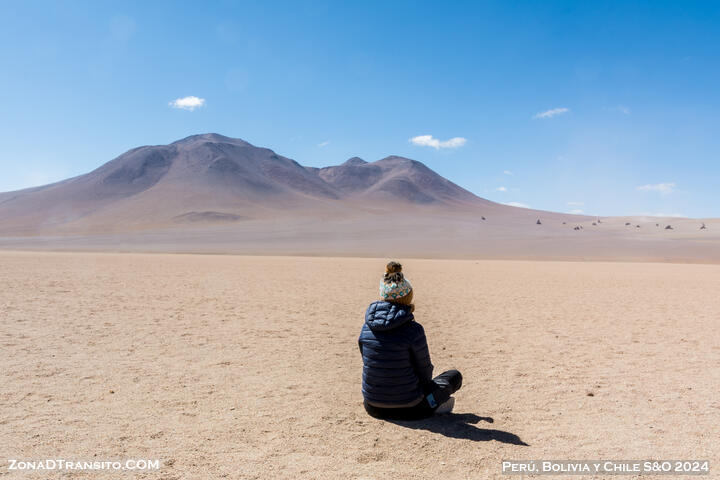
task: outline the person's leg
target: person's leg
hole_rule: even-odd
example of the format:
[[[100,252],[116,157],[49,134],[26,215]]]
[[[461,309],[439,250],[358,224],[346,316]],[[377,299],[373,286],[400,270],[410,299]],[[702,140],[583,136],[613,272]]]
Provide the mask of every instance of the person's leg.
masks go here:
[[[462,385],[462,376],[460,372],[456,370],[449,370],[444,372],[433,379],[435,386],[432,392],[434,399],[438,406],[446,402],[450,397],[454,393],[460,389]]]
[[[458,391],[462,385],[462,374],[457,370],[452,369],[444,372],[433,379],[434,382],[441,385],[445,388],[449,388],[453,391],[451,393]]]
[[[462,376],[460,372],[456,370],[448,370],[434,378],[430,386],[428,394],[432,394],[433,398],[432,405],[427,394],[421,402],[412,407],[402,408],[383,408],[375,407],[364,401],[364,407],[368,414],[375,418],[382,419],[405,420],[416,420],[431,417],[438,407],[447,401],[451,395],[460,389],[462,385]]]

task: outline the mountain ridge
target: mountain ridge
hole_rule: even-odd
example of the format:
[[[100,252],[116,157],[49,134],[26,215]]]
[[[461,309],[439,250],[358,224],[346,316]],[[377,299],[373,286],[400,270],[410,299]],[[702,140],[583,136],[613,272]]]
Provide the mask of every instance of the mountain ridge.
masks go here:
[[[213,133],[190,135],[166,145],[146,145],[133,148],[87,173],[50,184],[0,194],[0,231],[63,229],[80,220],[96,223],[108,223],[100,218],[104,211],[128,210],[120,216],[128,224],[169,221],[190,212],[214,212],[224,208],[222,215],[206,215],[207,219],[253,218],[253,210],[266,214],[273,209],[280,216],[292,211],[335,211],[345,204],[361,209],[429,207],[446,208],[471,208],[492,204],[444,178],[417,160],[392,155],[371,163],[354,156],[341,164],[321,168],[307,167],[268,148],[258,147],[244,140]],[[127,214],[133,209],[137,209],[137,216]]]

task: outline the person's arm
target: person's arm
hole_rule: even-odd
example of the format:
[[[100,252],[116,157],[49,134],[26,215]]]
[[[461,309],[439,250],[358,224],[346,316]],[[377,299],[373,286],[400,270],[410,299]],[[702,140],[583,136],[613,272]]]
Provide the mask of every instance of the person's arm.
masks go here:
[[[429,385],[432,380],[433,366],[431,362],[429,350],[424,330],[420,324],[416,324],[418,328],[418,332],[414,337],[411,343],[410,348],[411,355],[417,376],[423,386]]]

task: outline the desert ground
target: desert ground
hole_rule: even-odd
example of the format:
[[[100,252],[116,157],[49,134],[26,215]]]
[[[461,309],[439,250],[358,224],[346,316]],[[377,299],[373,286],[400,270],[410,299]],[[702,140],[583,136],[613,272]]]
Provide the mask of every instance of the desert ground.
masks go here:
[[[319,217],[312,212],[305,216],[242,221],[230,224],[213,223],[167,228],[128,230],[111,233],[16,236],[0,236],[0,250],[13,250],[133,253],[179,253],[386,258],[391,257],[518,260],[708,263],[720,264],[720,219],[707,219],[636,217],[604,217],[600,225],[592,218],[502,206],[496,215],[486,214],[486,219],[440,210],[435,213],[410,209],[399,215],[363,215],[344,211],[335,216]],[[121,221],[118,228],[126,228]],[[698,229],[704,223],[707,229]],[[544,223],[536,225],[538,218]]]
[[[388,258],[342,258],[215,255],[19,252],[0,252],[0,404],[0,455],[5,459],[161,459],[161,469],[143,473],[91,472],[47,475],[0,469],[0,478],[19,478],[298,479],[499,478],[502,459],[710,459],[713,478],[720,460],[720,300],[720,265],[683,264],[484,260],[428,260],[397,258],[415,287],[416,317],[425,327],[436,372],[457,367],[466,378],[451,415],[418,422],[385,422],[368,417],[361,406],[361,360],[356,342],[367,304],[376,299],[378,281]]]

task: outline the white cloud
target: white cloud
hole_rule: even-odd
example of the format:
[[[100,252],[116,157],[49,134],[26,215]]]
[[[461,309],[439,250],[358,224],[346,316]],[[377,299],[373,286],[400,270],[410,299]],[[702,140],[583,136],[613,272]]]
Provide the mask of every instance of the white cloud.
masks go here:
[[[585,212],[581,209],[573,209],[568,212],[568,213],[573,214],[581,214]]]
[[[501,186],[497,188],[496,191],[503,192],[507,192],[507,188],[503,186]]]
[[[316,146],[321,147],[325,147],[329,145],[330,143],[330,141],[324,141],[320,143]]]
[[[556,116],[564,114],[570,111],[569,108],[559,107],[560,108],[555,108],[541,112],[537,113],[533,118],[538,119],[547,119],[552,118]]]
[[[568,201],[567,204],[569,206],[584,206],[584,202],[572,201]]]
[[[522,208],[531,208],[531,207],[525,204],[517,202],[506,202],[505,205]]]
[[[462,137],[456,137],[443,141],[435,138],[431,135],[420,135],[412,138],[408,141],[411,143],[418,146],[425,146],[434,148],[437,150],[441,148],[458,148],[464,146],[467,140]]]
[[[173,108],[182,109],[192,111],[205,105],[205,99],[194,96],[185,96],[187,97],[178,98],[168,103]]]
[[[636,187],[636,190],[646,192],[658,192],[663,195],[671,194],[675,189],[676,185],[674,182],[665,182],[667,183],[649,184]]]
[[[508,170],[504,170],[503,173],[503,174],[513,176],[514,174],[513,172]]]

